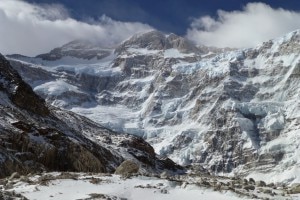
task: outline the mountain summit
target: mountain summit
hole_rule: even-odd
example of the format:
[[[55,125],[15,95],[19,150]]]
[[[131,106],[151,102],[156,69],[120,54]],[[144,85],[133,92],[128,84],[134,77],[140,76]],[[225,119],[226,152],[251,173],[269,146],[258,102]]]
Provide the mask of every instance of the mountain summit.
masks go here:
[[[179,52],[184,53],[190,53],[201,52],[201,50],[199,49],[189,41],[172,33],[167,35],[162,33],[163,32],[155,31],[152,31],[148,32],[135,35],[130,38],[122,43],[119,47],[116,48],[116,52],[121,52],[129,48],[137,48],[152,50],[165,50],[174,48],[175,49],[179,50]]]

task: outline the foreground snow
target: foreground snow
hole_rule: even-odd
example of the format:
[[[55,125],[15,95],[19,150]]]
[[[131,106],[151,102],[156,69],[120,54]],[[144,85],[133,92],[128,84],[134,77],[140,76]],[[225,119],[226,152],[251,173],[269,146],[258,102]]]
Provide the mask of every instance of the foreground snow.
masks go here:
[[[102,174],[58,172],[46,173],[38,175],[21,176],[20,178],[12,178],[0,179],[0,192],[6,192],[16,195],[21,195],[31,200],[49,199],[64,200],[82,200],[101,199],[106,200],[110,199],[117,200],[153,200],[179,200],[184,199],[188,200],[201,199],[235,200],[242,199],[266,199],[287,200],[300,199],[300,194],[290,194],[291,187],[287,186],[271,185],[263,185],[253,184],[244,179],[223,177],[218,177],[206,175],[180,175],[170,176],[161,174],[160,178],[156,177],[137,176],[129,178],[124,178],[118,175]]]
[[[99,179],[99,183],[92,182],[91,176],[82,176],[77,179],[79,180],[63,179],[54,180],[44,186],[21,183],[17,184],[14,189],[17,193],[21,193],[26,197],[32,200],[39,199],[48,200],[46,199],[66,200],[70,199],[71,200],[77,199],[90,198],[92,194],[100,194],[122,198],[130,200],[141,200],[139,199],[147,200],[160,199],[165,200],[198,199],[208,199],[231,200],[240,199],[237,195],[231,192],[225,192],[223,193],[214,191],[211,189],[206,189],[198,187],[194,185],[178,185],[174,182],[156,178],[150,178],[141,176],[125,180],[115,175],[111,176],[102,176],[98,177],[94,176],[95,180]]]

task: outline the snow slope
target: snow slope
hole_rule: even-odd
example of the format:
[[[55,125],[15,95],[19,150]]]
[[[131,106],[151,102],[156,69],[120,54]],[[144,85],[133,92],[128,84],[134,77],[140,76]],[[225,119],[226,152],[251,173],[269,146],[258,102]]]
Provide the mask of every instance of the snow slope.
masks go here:
[[[125,199],[132,200],[141,200],[139,199],[150,200],[154,199],[161,200],[170,200],[193,199],[199,198],[204,199],[236,200],[239,199],[236,194],[229,192],[219,193],[209,189],[200,188],[196,186],[190,185],[184,188],[166,180],[156,179],[144,177],[140,177],[124,180],[117,176],[107,177],[99,177],[102,183],[96,184],[91,183],[82,176],[79,181],[69,180],[68,179],[52,181],[50,186],[40,186],[21,184],[15,186],[14,191],[21,193],[30,200],[40,199],[49,200],[53,199],[60,200],[67,200],[82,199],[90,197],[90,194],[102,194],[110,196],[114,196]],[[157,188],[140,188],[139,186],[147,187],[147,184]]]

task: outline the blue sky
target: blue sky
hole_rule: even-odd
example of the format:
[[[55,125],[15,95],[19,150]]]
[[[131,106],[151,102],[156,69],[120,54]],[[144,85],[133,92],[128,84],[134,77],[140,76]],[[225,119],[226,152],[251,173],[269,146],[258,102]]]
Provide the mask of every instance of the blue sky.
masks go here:
[[[32,56],[49,51],[54,48],[76,39],[84,39],[89,40],[105,47],[115,47],[135,34],[155,29],[168,33],[172,32],[184,37],[197,45],[203,45],[219,47],[247,48],[252,47],[300,28],[300,4],[298,0],[273,0],[266,1],[223,0],[99,0],[0,0],[0,53],[5,54],[18,53]]]
[[[216,15],[217,10],[223,10],[227,11],[240,10],[249,2],[263,2],[274,8],[282,8],[290,10],[300,11],[300,2],[297,0],[272,0],[258,1],[236,0],[25,0],[32,3],[58,3],[64,5],[70,12],[71,16],[79,20],[83,20],[89,17],[96,19],[104,14],[115,20],[136,22],[136,21],[148,24],[153,27],[162,31],[169,32],[173,32],[180,35],[184,35],[191,22],[192,18],[196,18],[207,15],[214,16]]]

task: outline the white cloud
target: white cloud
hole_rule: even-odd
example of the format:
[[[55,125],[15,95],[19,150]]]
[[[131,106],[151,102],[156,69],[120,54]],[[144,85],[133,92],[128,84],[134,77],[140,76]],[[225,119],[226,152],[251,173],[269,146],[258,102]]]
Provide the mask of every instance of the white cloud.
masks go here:
[[[69,17],[68,11],[62,6],[57,4],[51,5],[35,5],[19,0],[0,0],[0,53],[5,54],[18,53],[31,56],[42,53],[47,52],[51,49],[76,39],[88,39],[96,41],[105,46],[110,46],[118,43],[136,33],[147,30],[152,29],[149,25],[139,23],[115,21],[108,17],[104,16],[100,18],[97,22],[92,23],[81,22]]]
[[[284,34],[300,28],[300,12],[294,12],[282,9],[275,9],[263,3],[248,3],[242,11],[236,11],[228,12],[220,10],[217,13],[218,16],[216,20],[209,16],[202,17],[197,19],[194,19],[189,29],[188,29],[186,37],[198,44],[221,47],[235,47],[239,48],[248,47],[253,47],[262,42],[284,35]]]

